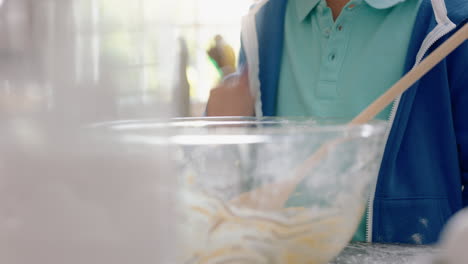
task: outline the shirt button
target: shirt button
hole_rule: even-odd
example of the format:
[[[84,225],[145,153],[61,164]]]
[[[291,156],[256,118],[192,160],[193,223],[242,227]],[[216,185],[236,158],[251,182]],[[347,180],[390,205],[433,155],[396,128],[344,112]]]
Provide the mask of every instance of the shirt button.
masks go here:
[[[327,39],[330,35],[331,30],[332,29],[329,28],[325,29],[323,33],[324,33],[325,37],[327,37]]]
[[[356,7],[356,4],[351,4],[346,8],[351,11],[352,10]]]
[[[338,31],[342,31],[343,30],[343,26],[342,25],[338,25],[337,28]]]
[[[330,53],[328,58],[330,62],[331,61],[334,61],[336,58],[336,54],[334,53]]]

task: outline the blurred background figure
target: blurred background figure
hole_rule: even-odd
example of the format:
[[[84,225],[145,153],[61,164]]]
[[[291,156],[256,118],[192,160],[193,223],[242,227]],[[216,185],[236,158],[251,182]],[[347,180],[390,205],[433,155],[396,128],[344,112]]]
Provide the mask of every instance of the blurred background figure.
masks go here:
[[[234,49],[225,41],[221,35],[216,35],[214,39],[214,43],[207,52],[208,55],[217,69],[218,69],[219,73],[222,78],[236,71],[236,58]]]
[[[189,64],[189,53],[186,41],[184,38],[180,37],[179,40],[179,44],[178,63],[176,73],[177,79],[175,87],[173,89],[173,98],[174,112],[174,116],[179,117],[186,117],[191,115],[190,102],[190,85],[188,81],[187,73],[187,69]]]
[[[67,120],[75,118],[85,122],[95,120],[109,120],[117,118],[152,117],[164,116],[168,109],[178,116],[199,116],[203,113],[210,90],[220,79],[220,74],[205,51],[214,44],[229,43],[231,56],[240,50],[240,20],[254,1],[250,0],[231,1],[227,0],[180,0],[176,1],[162,0],[149,0],[121,1],[117,4],[112,0],[39,0],[4,0],[0,13],[0,85],[0,116],[9,111],[30,115]],[[173,97],[178,95],[174,90],[180,80],[180,60],[184,60],[186,80],[181,82],[189,85],[190,102],[188,106],[189,110],[171,109]],[[177,40],[178,36],[185,39],[185,49]],[[233,58],[221,64],[233,66]],[[214,42],[213,35],[223,36]],[[188,55],[183,59],[179,56],[183,53]],[[227,74],[232,68],[226,68]]]

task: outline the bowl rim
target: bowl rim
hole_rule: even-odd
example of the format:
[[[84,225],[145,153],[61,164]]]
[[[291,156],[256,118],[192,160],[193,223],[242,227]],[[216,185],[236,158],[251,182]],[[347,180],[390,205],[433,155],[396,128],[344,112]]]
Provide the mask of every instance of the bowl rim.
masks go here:
[[[386,130],[388,122],[381,120],[373,120],[367,123],[350,125],[347,120],[340,118],[300,117],[181,117],[183,118],[160,119],[138,119],[111,121],[91,124],[87,128],[99,128],[114,132],[131,133],[139,133],[143,132],[155,135],[185,135],[189,134],[198,135],[217,135],[221,134],[228,135],[288,135],[292,133],[303,134],[344,132],[349,135],[366,136],[366,137],[377,134],[383,134]],[[270,126],[272,125],[281,125],[279,126]]]

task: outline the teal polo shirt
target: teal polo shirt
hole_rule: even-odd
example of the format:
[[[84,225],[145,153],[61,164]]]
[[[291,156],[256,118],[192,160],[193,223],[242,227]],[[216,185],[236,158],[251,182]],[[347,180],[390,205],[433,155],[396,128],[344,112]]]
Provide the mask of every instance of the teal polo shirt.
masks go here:
[[[328,8],[325,0],[289,0],[287,7],[285,21],[285,34],[277,102],[277,113],[281,116],[310,116],[348,118],[354,117],[376,98],[401,78],[411,33],[419,5],[419,0],[352,0],[345,6],[337,20],[333,21],[331,9]],[[380,118],[386,119],[389,114],[390,107],[380,114]]]
[[[351,119],[402,77],[406,55],[414,23],[421,0],[351,0],[343,9],[336,21],[333,20],[331,9],[327,7],[326,0],[289,0],[286,9],[284,45],[277,100],[277,116],[309,116]],[[354,238],[357,241],[365,241],[366,229],[364,218]],[[378,115],[378,119],[387,119],[391,110],[390,106]]]

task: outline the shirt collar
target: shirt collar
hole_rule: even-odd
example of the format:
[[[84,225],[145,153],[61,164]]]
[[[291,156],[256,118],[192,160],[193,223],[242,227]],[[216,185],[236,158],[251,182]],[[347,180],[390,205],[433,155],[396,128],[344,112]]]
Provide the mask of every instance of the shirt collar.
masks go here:
[[[299,20],[302,21],[306,18],[311,11],[322,1],[323,1],[322,4],[325,4],[325,0],[290,0],[290,1],[294,1],[296,6],[296,12]],[[385,9],[390,8],[402,2],[404,2],[407,0],[364,0],[368,5],[376,9]],[[359,0],[357,1],[353,1],[356,2],[363,2]]]
[[[300,21],[303,21],[314,8],[318,5],[321,0],[289,0],[294,2],[296,6],[296,12],[298,17]]]

